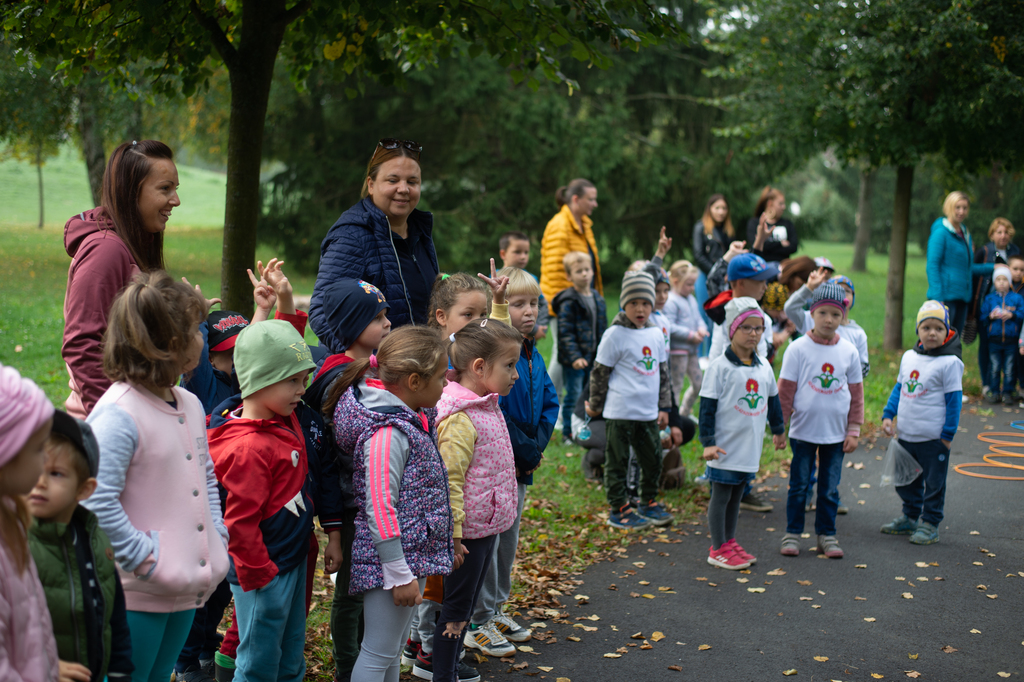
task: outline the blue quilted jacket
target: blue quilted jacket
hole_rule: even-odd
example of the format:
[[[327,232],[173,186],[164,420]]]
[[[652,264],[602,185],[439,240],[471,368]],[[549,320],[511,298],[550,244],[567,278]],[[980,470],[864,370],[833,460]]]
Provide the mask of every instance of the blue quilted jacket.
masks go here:
[[[346,278],[361,279],[378,287],[384,294],[390,306],[388,317],[394,328],[413,323],[414,317],[410,311],[411,306],[387,218],[373,203],[370,198],[364,198],[342,214],[329,231],[322,243],[319,269],[309,309],[309,323],[318,338],[325,338],[328,334],[322,306],[323,288],[329,283]],[[431,234],[433,221],[431,213],[414,209],[408,220],[410,228],[416,228],[424,235],[420,242],[435,276],[439,269]],[[425,317],[427,311],[421,311],[421,317]]]

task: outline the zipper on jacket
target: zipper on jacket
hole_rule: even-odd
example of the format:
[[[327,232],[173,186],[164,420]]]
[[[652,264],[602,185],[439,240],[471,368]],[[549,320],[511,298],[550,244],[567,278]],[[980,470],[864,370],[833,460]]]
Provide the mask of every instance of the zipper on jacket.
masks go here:
[[[399,256],[393,238],[393,232],[391,229],[389,217],[385,216],[388,226],[389,239],[395,256],[399,274],[403,289],[404,296],[407,304],[411,324],[415,322],[411,302],[405,281]],[[416,262],[415,256],[413,255],[414,262]]]
[[[99,569],[96,560],[96,556],[92,549],[91,542],[85,545],[86,553],[91,562],[96,580],[96,594],[99,604],[99,613],[102,614],[105,621],[106,609],[105,598],[102,587],[100,583]],[[106,642],[102,642],[105,636],[101,635],[101,641],[104,645],[104,652],[106,649]],[[105,633],[106,629],[105,624],[101,632]],[[86,595],[83,592],[83,601]],[[108,642],[112,646],[114,642]]]
[[[73,630],[75,653],[75,659],[81,661],[80,640],[79,629],[75,611],[76,594],[74,577],[72,571],[66,542],[62,542],[61,545],[67,571],[70,591],[70,613]],[[70,529],[72,533],[77,534],[72,526]],[[83,607],[85,606],[83,600]]]

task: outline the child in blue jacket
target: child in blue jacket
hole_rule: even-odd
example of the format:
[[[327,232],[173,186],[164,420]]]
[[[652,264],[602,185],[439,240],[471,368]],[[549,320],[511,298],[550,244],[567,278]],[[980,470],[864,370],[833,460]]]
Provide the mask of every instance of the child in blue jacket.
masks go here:
[[[989,402],[998,403],[1001,399],[1004,404],[1014,404],[1014,385],[1016,381],[1016,370],[1018,339],[1021,329],[1021,323],[1024,318],[1024,297],[1011,291],[1011,270],[1003,264],[994,267],[993,280],[995,291],[986,296],[981,307],[981,318],[986,326],[991,373],[987,378],[990,391]],[[1002,372],[1002,391],[1000,391],[1000,372]]]
[[[490,655],[506,655],[515,649],[509,642],[522,642],[531,639],[530,632],[501,611],[511,592],[511,571],[515,556],[527,486],[533,483],[532,473],[540,466],[544,450],[550,440],[559,411],[558,398],[544,361],[536,346],[533,334],[538,314],[539,284],[522,269],[505,267],[497,275],[509,278],[506,296],[512,326],[523,334],[524,340],[516,367],[519,377],[508,396],[500,398],[499,403],[505,418],[513,448],[518,484],[518,506],[516,519],[511,528],[499,535],[491,565],[481,590],[464,642],[465,646],[481,650]]]

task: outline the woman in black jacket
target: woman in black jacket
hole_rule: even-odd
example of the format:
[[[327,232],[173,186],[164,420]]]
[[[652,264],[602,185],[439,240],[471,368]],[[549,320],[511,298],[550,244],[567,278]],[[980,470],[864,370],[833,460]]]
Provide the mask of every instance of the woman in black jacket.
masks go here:
[[[703,311],[703,306],[708,297],[707,288],[707,276],[713,266],[724,254],[735,237],[735,230],[732,223],[730,208],[723,194],[715,193],[710,196],[706,204],[702,217],[693,227],[693,242],[694,262],[700,268],[694,291],[701,314],[710,330],[712,324]],[[700,346],[700,355],[705,357],[710,346],[710,337]]]
[[[746,230],[748,244],[752,244],[757,236],[758,229],[766,224],[774,227],[772,234],[765,242],[761,256],[769,263],[781,261],[791,257],[798,249],[799,239],[795,225],[789,220],[782,217],[785,210],[785,196],[779,189],[767,185],[762,191],[753,216],[748,222]]]

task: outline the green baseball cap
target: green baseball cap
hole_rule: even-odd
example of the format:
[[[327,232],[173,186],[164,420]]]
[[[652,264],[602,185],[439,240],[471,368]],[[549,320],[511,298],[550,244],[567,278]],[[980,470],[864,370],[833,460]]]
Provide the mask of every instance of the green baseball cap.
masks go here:
[[[315,368],[309,348],[293,325],[283,320],[268,320],[250,325],[237,334],[233,360],[243,399],[261,389],[285,379],[301,371]]]

